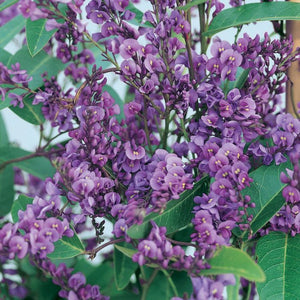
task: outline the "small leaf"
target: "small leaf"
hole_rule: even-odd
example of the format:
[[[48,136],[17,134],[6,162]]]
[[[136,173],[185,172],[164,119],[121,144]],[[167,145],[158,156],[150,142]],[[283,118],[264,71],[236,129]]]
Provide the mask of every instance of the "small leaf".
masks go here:
[[[114,269],[115,279],[116,285],[119,290],[123,290],[129,283],[132,275],[136,270],[138,268],[138,264],[132,261],[132,259],[128,257],[120,251],[119,251],[117,247],[115,247],[114,252]],[[132,248],[131,244],[126,244],[126,248],[130,247]]]
[[[85,248],[84,247],[81,241],[73,229],[74,233],[74,237],[67,237],[65,236],[61,239],[54,243],[55,248],[54,252],[48,254],[47,257],[51,259],[66,259],[74,257],[84,253]]]
[[[8,146],[9,142],[9,140],[6,127],[5,124],[5,123],[1,114],[0,115],[0,147],[7,146]]]
[[[293,237],[281,232],[271,232],[271,233],[260,238],[257,244],[256,252],[258,263],[264,271],[266,275],[266,281],[263,283],[257,283],[257,289],[260,300],[274,299],[293,300],[300,300],[300,259],[299,255],[300,247],[300,236],[298,235]]]
[[[225,29],[249,23],[261,21],[282,20],[300,20],[300,4],[291,2],[265,2],[261,3],[257,3],[245,4],[238,7],[229,8],[221,11],[218,15],[214,17],[205,34],[207,36],[211,36]]]
[[[35,56],[38,52],[42,50],[43,48],[58,29],[54,29],[50,31],[45,30],[45,26],[47,19],[40,19],[33,21],[29,18],[26,21],[26,33],[27,45],[31,56]]]
[[[11,166],[6,166],[5,168],[1,169],[0,170],[0,216],[5,216],[11,209],[13,203],[14,197],[14,188],[13,190],[14,182],[14,174],[13,167]],[[0,158],[0,164],[3,162]]]
[[[105,91],[107,91],[110,95],[115,101],[115,103],[119,105],[120,109],[120,114],[116,116],[116,118],[119,122],[123,119],[125,119],[124,110],[124,104],[118,93],[110,86],[109,85],[105,85],[102,90]]]
[[[167,204],[167,208],[165,210],[162,214],[152,213],[146,216],[142,224],[140,225],[134,225],[128,229],[127,233],[131,238],[138,239],[145,237],[150,231],[152,227],[150,221],[152,220],[159,226],[165,226],[167,229],[167,234],[175,232],[179,229],[184,227],[190,223],[193,217],[192,210],[195,205],[193,200],[195,196],[200,195],[205,192],[207,188],[206,184],[209,177],[203,177],[201,180],[194,184],[193,190],[187,190],[181,194],[179,200],[172,200]]]
[[[0,48],[4,48],[16,35],[17,34],[24,28],[25,24],[25,18],[21,15],[19,15],[15,17],[7,23],[0,27]]]
[[[280,180],[280,173],[284,171],[287,168],[291,168],[290,162],[286,162],[277,166],[273,164],[269,166],[262,166],[250,173],[250,176],[253,180],[249,187],[245,188],[242,192],[242,196],[249,195],[255,204],[255,208],[249,208],[248,213],[253,215],[253,220],[249,223],[251,228],[253,235],[268,222],[283,205],[286,202],[282,195],[282,189],[286,186]],[[242,232],[234,229],[234,233],[241,237],[245,239],[247,238],[247,231]]]
[[[23,98],[24,107],[22,108],[18,107],[10,106],[10,110],[11,110],[21,118],[26,121],[32,124],[36,125],[40,125],[44,123],[45,119],[43,114],[41,110],[42,104],[40,103],[36,105],[32,105],[32,96],[27,96]]]
[[[208,262],[211,267],[210,269],[205,269],[200,272],[201,275],[208,275],[229,274],[233,274],[238,276],[243,277],[251,281],[261,282],[265,280],[265,275],[261,268],[248,254],[241,250],[236,248],[230,247],[222,247],[216,251],[214,255]]]
[[[0,12],[9,7],[17,3],[19,0],[5,0],[4,2],[0,4]]]
[[[43,78],[40,76],[45,72],[47,72],[49,78],[51,76],[56,76],[65,66],[60,60],[49,55],[43,51],[41,51],[33,57],[30,54],[27,46],[22,47],[16,54],[12,56],[11,60],[8,62],[8,66],[17,62],[21,63],[20,64],[20,69],[27,71],[28,75],[33,77],[33,80],[29,81],[29,89],[35,90],[40,87],[44,85]]]
[[[187,4],[186,5],[177,7],[178,10],[182,10],[186,11],[190,9],[191,7],[199,5],[204,3],[208,1],[206,0],[194,0],[192,1]]]
[[[55,171],[54,167],[50,164],[49,160],[43,157],[36,157],[28,159],[21,161],[15,161],[10,165],[16,166],[25,171],[33,175],[42,179],[46,179],[47,177],[51,177],[54,175]],[[17,159],[32,154],[32,153],[19,148],[13,147],[0,147],[0,165],[5,162],[13,159]]]
[[[11,211],[12,218],[14,223],[18,222],[19,221],[18,212],[20,210],[25,211],[28,204],[32,204],[33,200],[33,198],[25,196],[26,195],[19,195],[18,199],[16,199],[13,203]]]

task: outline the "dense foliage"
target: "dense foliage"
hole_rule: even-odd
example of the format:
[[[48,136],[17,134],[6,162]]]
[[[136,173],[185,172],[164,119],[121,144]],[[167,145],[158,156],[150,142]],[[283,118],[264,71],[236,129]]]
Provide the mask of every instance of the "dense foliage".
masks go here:
[[[257,291],[261,299],[300,299],[299,269],[300,197],[300,134],[299,107],[294,104],[294,116],[284,111],[281,100],[288,77],[286,72],[293,61],[300,60],[300,51],[293,49],[292,37],[285,35],[285,19],[300,19],[300,4],[284,2],[267,2],[246,4],[242,1],[230,1],[231,8],[225,9],[222,1],[180,0],[119,1],[107,0],[4,0],[0,5],[0,109],[9,108],[22,119],[40,128],[40,138],[35,152],[26,151],[9,141],[7,131],[12,124],[5,124],[0,117],[0,299],[186,299],[253,299]],[[274,25],[275,36],[240,33],[244,24],[269,19]],[[229,27],[236,27],[234,44],[218,38],[215,34]],[[16,37],[22,43],[15,53],[10,52],[11,41]],[[109,83],[116,78],[120,81],[112,87]]]

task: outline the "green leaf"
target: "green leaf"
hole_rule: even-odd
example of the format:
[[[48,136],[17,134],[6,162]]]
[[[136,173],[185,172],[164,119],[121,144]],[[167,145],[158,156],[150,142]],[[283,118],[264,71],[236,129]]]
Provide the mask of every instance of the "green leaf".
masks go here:
[[[73,229],[74,233],[73,237],[67,237],[65,236],[61,239],[54,243],[55,248],[53,252],[48,254],[47,257],[51,259],[68,259],[79,255],[84,253],[85,249],[81,241],[78,236]]]
[[[245,188],[242,192],[242,196],[249,195],[255,204],[255,208],[249,208],[248,213],[253,215],[253,219],[250,223],[250,225],[253,235],[268,222],[284,204],[285,200],[282,195],[282,189],[286,186],[280,180],[280,173],[284,171],[287,168],[291,168],[291,164],[288,162],[282,164],[278,166],[274,165],[266,166],[262,166],[250,173],[250,176],[253,180],[249,187]],[[247,237],[247,231],[242,232],[240,231],[236,230],[233,232],[244,239],[248,238]]]
[[[146,300],[151,300],[155,299],[164,300],[169,300],[174,296],[175,296],[172,290],[168,280],[166,276],[160,271],[159,271],[149,288],[147,293]],[[152,271],[155,272],[155,271],[156,270]]]
[[[191,295],[193,291],[193,287],[190,276],[189,276],[187,272],[181,271],[182,272],[176,271],[172,271],[172,275],[171,278],[175,285],[177,289],[179,296],[183,298],[183,296],[186,292],[189,295]]]
[[[240,299],[239,295],[240,283],[240,277],[236,276],[235,277],[235,285],[230,285],[226,286],[227,298],[227,300],[238,300]]]
[[[178,10],[182,10],[186,11],[190,9],[191,7],[199,5],[204,3],[208,1],[206,0],[194,0],[192,1],[187,4],[186,5],[177,7]]]
[[[4,48],[16,35],[17,34],[24,28],[25,24],[25,19],[22,15],[18,15],[7,23],[0,27],[0,48]]]
[[[26,195],[19,195],[18,199],[16,199],[13,203],[11,211],[12,218],[14,223],[18,222],[19,221],[18,212],[20,210],[25,211],[28,204],[32,204],[33,200],[33,198],[25,196]]]
[[[47,177],[51,177],[54,175],[55,171],[54,167],[50,164],[49,160],[44,157],[34,157],[26,160],[14,162],[10,165],[18,167],[23,170],[33,175],[42,179],[46,179]],[[0,147],[0,159],[1,163],[14,159],[16,159],[32,154],[32,153],[19,148],[13,147]]]
[[[6,128],[5,123],[1,114],[0,115],[0,147],[4,146],[8,146],[9,142],[9,138],[7,133],[7,129]]]
[[[137,23],[140,24],[142,23],[143,15],[144,15],[142,11],[136,8],[133,3],[129,2],[128,7],[127,5],[126,10],[128,10],[135,14],[135,16],[134,21],[135,19]]]
[[[7,8],[17,3],[19,0],[5,0],[4,2],[0,4],[0,11],[2,11]]]
[[[29,18],[26,21],[26,34],[27,44],[29,51],[32,56],[34,56],[43,49],[43,48],[58,29],[54,29],[50,31],[45,30],[45,26],[47,19],[40,19],[33,21]]]
[[[0,99],[0,110],[1,110],[5,108],[10,106],[11,104],[12,99],[8,96],[8,92],[5,97],[4,101],[1,101]],[[20,95],[24,93],[24,90],[22,89],[15,89],[14,88],[13,93]]]
[[[123,119],[125,119],[124,110],[124,104],[118,93],[110,86],[109,85],[105,85],[102,90],[105,91],[107,91],[110,95],[115,101],[115,103],[119,105],[120,109],[120,114],[116,116],[116,118],[119,122]]]
[[[229,91],[235,88],[241,89],[244,85],[248,77],[250,69],[244,69],[238,66],[236,76],[236,80],[234,81],[229,81],[228,78],[225,82],[223,92],[227,95]]]
[[[21,118],[26,121],[32,124],[37,125],[44,124],[45,120],[44,116],[41,110],[42,104],[42,103],[35,105],[32,104],[32,96],[27,96],[23,98],[24,107],[22,108],[18,107],[10,106],[10,110],[11,110]]]
[[[214,17],[205,34],[207,36],[211,36],[225,29],[249,23],[261,21],[280,20],[300,20],[300,3],[284,2],[266,2],[262,3],[254,3],[242,5],[238,7],[229,8],[221,11],[216,17]]]
[[[211,267],[210,269],[201,270],[200,275],[208,275],[229,274],[233,274],[238,276],[243,277],[251,281],[261,282],[265,280],[265,276],[263,271],[259,265],[255,263],[249,255],[243,251],[239,249],[231,247],[226,247],[224,246],[217,250],[212,258],[207,261]]]
[[[54,300],[59,299],[58,294],[61,289],[61,288],[53,283],[51,278],[41,278],[37,276],[31,276],[27,278],[28,282],[28,287],[31,298],[30,299]]]
[[[170,275],[165,269],[163,272],[159,271],[155,277],[154,280],[150,286],[146,298],[148,300],[158,299],[161,300],[168,300],[177,295],[183,297],[184,293],[191,294],[193,290],[192,284],[190,278],[186,272],[172,271]],[[147,276],[146,280],[149,280],[149,277],[156,271],[145,267],[143,267]]]
[[[0,170],[0,216],[5,216],[6,214],[10,212],[13,203],[14,197],[14,188],[13,190],[14,182],[14,174],[13,167],[11,166],[6,166],[5,168],[1,169]],[[3,162],[0,157],[0,164]]]
[[[7,65],[7,62],[11,59],[12,55],[8,52],[5,50],[1,48],[0,49],[0,62],[4,64],[5,65]]]
[[[120,251],[119,251],[117,247],[115,247],[114,252],[114,268],[115,280],[117,288],[120,290],[124,289],[129,283],[132,275],[136,270],[138,268],[138,264],[132,261],[132,259],[128,257]],[[129,248],[128,247],[133,249],[131,245],[126,243],[126,248]]]
[[[14,55],[12,57],[8,64],[9,65],[19,62],[21,70],[27,70],[28,75],[34,77],[29,83],[29,88],[35,90],[43,85],[43,78],[40,76],[46,71],[49,77],[53,76],[57,76],[58,74],[65,66],[59,59],[52,57],[43,51],[41,51],[33,57],[30,54],[27,46],[25,46],[21,49]]]
[[[260,300],[273,299],[291,300],[289,299],[300,300],[300,258],[299,254],[300,248],[300,236],[298,235],[292,237],[281,232],[271,232],[271,233],[260,238],[257,244],[256,253],[258,263],[264,271],[266,275],[266,281],[263,283],[257,283],[257,289]]]
[[[140,225],[134,225],[128,229],[127,233],[131,238],[138,239],[142,238],[148,235],[152,227],[150,221],[152,220],[159,226],[165,226],[167,229],[167,234],[175,232],[179,229],[184,227],[190,223],[193,217],[192,210],[195,204],[193,200],[195,196],[200,195],[206,191],[207,187],[207,183],[208,177],[204,177],[195,184],[192,190],[187,190],[181,194],[179,200],[171,200],[167,205],[166,209],[162,214],[152,213],[146,216],[142,224]]]
[[[129,248],[115,244],[114,246],[118,251],[122,253],[129,258],[133,258],[131,257],[138,251],[132,248]]]

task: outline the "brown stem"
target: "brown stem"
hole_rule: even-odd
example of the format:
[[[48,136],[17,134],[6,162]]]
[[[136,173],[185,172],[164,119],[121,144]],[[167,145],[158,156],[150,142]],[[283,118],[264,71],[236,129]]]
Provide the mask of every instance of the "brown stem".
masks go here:
[[[104,244],[99,246],[96,248],[89,251],[87,251],[84,253],[89,255],[89,259],[91,259],[91,260],[95,258],[97,253],[106,247],[113,244],[120,243],[125,241],[125,238],[120,238],[118,239],[112,240]]]
[[[201,248],[198,246],[198,245],[186,242],[178,241],[171,239],[172,238],[167,238],[167,240],[174,244],[176,244],[184,246],[188,246],[195,247],[197,249]]]
[[[32,153],[28,155],[20,157],[6,161],[1,164],[0,165],[0,170],[4,168],[8,165],[14,163],[20,162],[26,160],[37,157],[45,156],[61,152],[63,150],[61,149],[55,149],[47,152],[43,151],[44,152],[38,152]]]

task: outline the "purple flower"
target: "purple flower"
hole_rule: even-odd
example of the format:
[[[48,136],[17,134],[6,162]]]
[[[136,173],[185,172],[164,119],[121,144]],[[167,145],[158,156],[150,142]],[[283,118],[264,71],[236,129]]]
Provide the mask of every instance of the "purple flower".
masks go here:
[[[125,152],[127,157],[131,160],[138,160],[142,159],[145,155],[146,154],[145,149],[141,146],[136,146],[132,148],[129,144],[126,146],[126,150]]]
[[[22,96],[14,93],[9,93],[8,97],[9,96],[12,100],[11,101],[11,105],[15,106],[13,107],[20,106],[18,107],[22,108],[24,107],[23,98]]]
[[[69,286],[76,291],[82,286],[86,284],[86,280],[84,275],[82,273],[78,272],[79,273],[76,273],[69,278],[68,283]]]
[[[287,148],[285,149],[290,149],[294,142],[294,136],[292,133],[288,132],[280,131],[276,131],[272,136],[274,142],[276,146]]]
[[[126,75],[135,75],[137,71],[137,66],[135,62],[131,59],[129,60],[124,60],[121,64],[121,68],[122,72]]]
[[[139,43],[134,39],[127,39],[123,41],[119,48],[121,56],[125,59],[129,59],[136,55],[136,54],[139,50],[141,47]]]
[[[26,242],[25,241],[23,237],[19,236],[13,236],[9,242],[10,251],[11,251],[10,255],[13,256],[11,255],[17,254],[19,259],[21,259],[25,257],[27,253],[28,249],[28,243]],[[11,258],[13,258],[12,256]]]
[[[296,188],[291,186],[287,186],[283,189],[282,194],[284,198],[285,198],[287,202],[294,204],[300,202],[300,193],[299,189]]]

